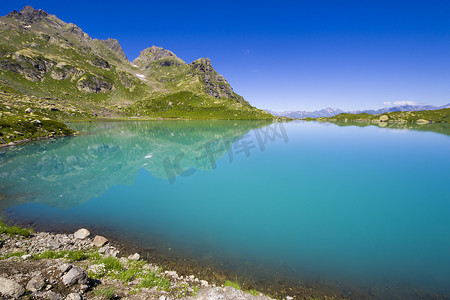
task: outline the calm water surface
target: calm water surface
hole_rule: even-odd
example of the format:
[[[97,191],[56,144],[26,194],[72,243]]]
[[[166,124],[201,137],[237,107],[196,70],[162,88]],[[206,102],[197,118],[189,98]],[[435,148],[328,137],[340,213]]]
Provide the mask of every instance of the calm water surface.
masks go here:
[[[366,298],[424,298],[426,294],[450,297],[450,129],[438,127],[420,127],[415,129],[348,126],[307,122],[276,123],[241,121],[157,121],[149,122],[70,124],[84,135],[40,142],[0,151],[0,207],[9,218],[21,222],[31,222],[34,226],[77,227],[98,228],[158,253],[196,259],[254,279],[261,284],[273,282],[278,278],[288,278],[299,285],[332,287],[329,292],[334,295],[339,288],[349,298],[358,290]]]

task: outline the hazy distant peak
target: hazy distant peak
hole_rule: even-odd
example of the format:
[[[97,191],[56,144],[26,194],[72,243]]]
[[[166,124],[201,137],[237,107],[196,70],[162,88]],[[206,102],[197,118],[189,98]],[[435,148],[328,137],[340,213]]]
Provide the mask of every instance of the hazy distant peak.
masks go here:
[[[448,108],[450,108],[450,103],[443,106],[438,107],[433,105],[421,104],[409,104],[387,107],[379,109],[366,110],[348,111],[344,111],[340,109],[330,107],[319,110],[313,111],[292,111],[276,112],[269,110],[265,110],[270,113],[277,116],[283,116],[302,119],[308,117],[314,118],[323,117],[331,117],[343,113],[347,113],[358,114],[365,113],[374,115],[398,111],[413,111],[434,110]]]

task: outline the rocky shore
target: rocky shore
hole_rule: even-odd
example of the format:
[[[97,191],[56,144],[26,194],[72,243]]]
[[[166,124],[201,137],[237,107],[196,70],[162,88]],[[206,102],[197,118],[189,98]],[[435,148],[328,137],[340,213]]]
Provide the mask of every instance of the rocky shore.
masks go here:
[[[35,232],[17,227],[13,227],[0,223],[0,299],[39,299],[62,300],[101,299],[156,299],[160,300],[177,299],[228,299],[271,300],[257,291],[243,291],[231,286],[216,286],[193,276],[180,276],[174,271],[164,270],[157,266],[142,260],[138,253],[124,257],[116,245],[111,244],[103,235],[92,237],[89,231],[85,229],[81,229],[72,234],[56,234],[45,232]]]

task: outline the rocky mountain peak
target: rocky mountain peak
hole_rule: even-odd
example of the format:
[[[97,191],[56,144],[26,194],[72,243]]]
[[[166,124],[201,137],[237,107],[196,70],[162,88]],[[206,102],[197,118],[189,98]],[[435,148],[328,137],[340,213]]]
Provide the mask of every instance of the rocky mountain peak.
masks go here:
[[[120,57],[127,61],[129,61],[128,60],[120,44],[117,39],[107,38],[109,39],[104,40],[100,40],[101,44],[102,43],[112,51]]]
[[[191,63],[191,66],[195,69],[205,73],[216,73],[212,66],[212,64],[209,58],[201,58]]]
[[[166,58],[174,58],[182,62],[182,60],[177,57],[173,52],[165,49],[161,47],[158,47],[153,45],[153,46],[145,49],[141,51],[139,57],[134,60],[133,63],[139,66],[143,67],[148,66],[151,62],[159,60]]]
[[[19,12],[15,11],[15,10],[8,14],[7,17],[11,17],[28,24],[39,22],[44,19],[49,15],[48,13],[40,9],[37,10],[30,6],[26,6]]]

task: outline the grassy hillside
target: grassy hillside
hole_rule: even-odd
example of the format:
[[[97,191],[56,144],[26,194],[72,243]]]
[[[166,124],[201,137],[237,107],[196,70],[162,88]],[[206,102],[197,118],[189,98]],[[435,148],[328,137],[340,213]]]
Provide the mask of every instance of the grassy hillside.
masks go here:
[[[332,117],[310,118],[306,118],[303,120],[308,120],[332,122],[367,122],[384,124],[393,123],[414,123],[419,124],[442,123],[450,123],[450,108],[444,108],[446,109],[435,110],[413,111],[405,111],[407,112],[400,111],[374,115],[364,113],[360,114],[355,114],[343,113]]]
[[[234,92],[225,78],[214,70],[210,60],[203,58],[187,64],[170,51],[154,46],[143,50],[138,58],[132,62],[128,61],[118,41],[112,39],[102,40],[92,39],[77,26],[63,21],[41,10],[36,10],[28,6],[19,12],[15,11],[0,19],[0,105],[0,112],[3,123],[11,124],[29,116],[23,112],[29,107],[37,116],[59,122],[103,118],[147,118],[232,119],[272,119],[273,115],[255,108]],[[21,138],[8,133],[11,141]],[[7,127],[2,126],[0,132],[4,137]]]

